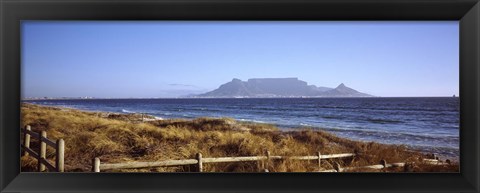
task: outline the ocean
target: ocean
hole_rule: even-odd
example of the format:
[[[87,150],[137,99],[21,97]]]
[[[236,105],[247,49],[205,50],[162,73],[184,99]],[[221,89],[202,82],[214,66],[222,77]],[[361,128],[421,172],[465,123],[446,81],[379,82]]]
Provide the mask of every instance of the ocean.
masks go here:
[[[191,119],[199,117],[230,117],[242,121],[248,121],[273,124],[285,130],[292,130],[305,128],[322,129],[333,133],[338,136],[361,141],[371,141],[388,144],[402,144],[414,149],[437,154],[442,157],[453,159],[459,159],[459,98],[449,97],[418,97],[414,98],[263,98],[219,99],[119,99],[29,100],[24,102],[42,105],[66,107],[89,111],[98,111],[122,113],[143,113],[164,119],[173,118],[184,118]]]

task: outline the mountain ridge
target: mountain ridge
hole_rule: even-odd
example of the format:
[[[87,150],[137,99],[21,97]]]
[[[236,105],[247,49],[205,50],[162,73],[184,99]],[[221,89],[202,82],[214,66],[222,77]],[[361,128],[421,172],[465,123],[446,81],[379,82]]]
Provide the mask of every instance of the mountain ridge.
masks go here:
[[[312,85],[310,85],[305,81],[300,80],[296,77],[291,77],[287,78],[251,78],[246,81],[243,81],[237,78],[233,78],[232,81],[220,85],[217,89],[201,94],[193,96],[196,98],[253,98],[296,97],[373,97],[373,96],[348,87],[343,83],[334,88]]]

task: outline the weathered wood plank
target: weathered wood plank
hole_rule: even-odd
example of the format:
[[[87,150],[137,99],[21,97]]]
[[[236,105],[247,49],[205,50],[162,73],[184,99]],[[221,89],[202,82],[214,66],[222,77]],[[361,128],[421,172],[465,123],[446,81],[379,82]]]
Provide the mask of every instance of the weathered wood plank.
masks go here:
[[[393,163],[391,164],[387,164],[387,167],[404,167],[405,165],[405,163]]]
[[[217,163],[234,162],[239,162],[252,161],[256,161],[265,160],[266,158],[266,156],[252,156],[250,157],[228,157],[210,158],[203,158],[203,163]]]
[[[140,168],[159,167],[170,166],[174,166],[191,165],[196,164],[199,162],[195,159],[186,159],[184,160],[171,160],[152,162],[130,162],[126,163],[108,164],[101,164],[100,166],[100,170],[119,169],[125,169]]]
[[[25,132],[24,133],[24,147],[29,148],[30,146],[30,134],[29,134]],[[31,131],[31,129],[30,125],[27,125],[25,129],[25,130],[30,131]],[[24,151],[24,156],[28,156],[29,155],[27,151]]]
[[[339,158],[352,157],[356,155],[353,153],[344,153],[342,154],[335,154],[325,155],[321,155],[321,159]]]
[[[380,161],[380,163],[383,167],[384,165],[384,168],[388,167],[387,161],[383,159]]]
[[[21,131],[30,135],[34,137],[35,138],[39,138],[40,135],[37,133],[33,131],[29,130],[25,129],[27,128],[22,128]]]
[[[37,159],[39,159],[39,155],[35,151],[28,147],[25,147],[23,144],[22,147],[25,151],[29,153],[30,155],[31,156]]]
[[[100,159],[98,158],[94,158],[92,161],[92,172],[100,172]]]
[[[341,168],[345,171],[346,170],[363,169],[383,169],[384,167],[383,165],[379,164],[375,165],[364,166],[354,167],[349,167]]]
[[[338,162],[335,162],[333,166],[334,168],[337,172],[341,172],[344,171],[344,167],[343,169]]]
[[[34,137],[35,138],[41,140],[41,141],[46,143],[48,145],[54,147],[56,147],[56,143],[53,141],[45,137],[43,137],[39,134],[36,132],[26,129],[22,129],[22,130],[24,133]]]
[[[45,166],[46,166],[46,169],[47,167],[49,171],[57,171],[57,170],[54,165],[47,160],[42,158],[38,159],[39,161],[40,162]]]
[[[22,148],[30,154],[30,156],[34,157],[38,162],[43,164],[44,165],[51,171],[57,171],[57,170],[53,165],[53,164],[48,161],[48,160],[40,158],[40,156],[36,153],[38,152],[36,152],[30,148],[25,148],[23,145]]]
[[[404,167],[405,165],[405,163],[394,163],[390,164],[384,164],[386,165],[381,164],[365,166],[353,167],[349,167],[341,168],[345,171],[346,170],[363,169],[380,169],[392,167]]]
[[[270,159],[284,159],[301,160],[315,160],[319,159],[318,155],[316,156],[270,156]],[[334,154],[324,155],[320,155],[320,159],[324,159],[339,158],[352,157],[356,155],[353,153],[344,153],[342,154]]]
[[[244,157],[229,157],[209,158],[203,158],[203,162],[206,163],[228,162],[232,162],[253,161],[259,161],[267,159],[267,156],[248,156]],[[283,159],[302,160],[318,160],[319,156],[271,156],[268,158],[273,159]],[[321,155],[321,159],[338,158],[351,157],[355,155],[356,154],[347,153],[343,154],[339,154]]]
[[[203,162],[202,155],[201,153],[197,153],[196,155],[197,163],[197,171],[199,172],[203,172]]]
[[[45,142],[45,144],[50,146],[54,148],[56,148],[57,145],[56,142],[53,141],[45,137],[41,137],[41,141],[44,142]]]
[[[302,160],[318,160],[319,157],[317,156],[292,156],[290,157],[286,157],[286,159]]]
[[[271,156],[266,151],[266,156],[254,156],[232,157],[204,158],[202,156],[201,160],[202,164],[205,163],[218,163],[237,162],[260,161],[266,161],[267,159],[274,160],[282,159],[301,160],[314,160],[323,159],[338,158],[351,157],[356,155],[352,153],[335,154],[315,156]],[[188,165],[199,164],[198,159],[186,159],[184,160],[171,160],[148,162],[131,162],[127,163],[105,164],[101,164],[99,168],[102,170],[117,169],[126,169],[141,168],[156,167],[175,166]],[[268,166],[268,164],[265,165]]]
[[[317,172],[327,172],[325,173],[332,172],[338,172],[338,171],[334,169],[329,169],[331,170],[322,170]]]
[[[273,160],[286,159],[286,156],[270,156],[269,159]],[[258,156],[258,158],[266,160],[267,158],[267,156]]]
[[[45,159],[46,157],[46,143],[41,140],[40,141],[39,140],[40,144],[39,160]],[[38,171],[41,172],[45,170],[45,163],[44,165],[42,161],[39,161],[38,167]],[[45,138],[47,137],[47,133],[44,131],[41,132],[41,137],[45,137]]]
[[[58,139],[56,143],[57,144],[56,149],[56,159],[55,164],[58,172],[64,172],[64,150],[65,152],[64,145],[64,140],[62,139]]]

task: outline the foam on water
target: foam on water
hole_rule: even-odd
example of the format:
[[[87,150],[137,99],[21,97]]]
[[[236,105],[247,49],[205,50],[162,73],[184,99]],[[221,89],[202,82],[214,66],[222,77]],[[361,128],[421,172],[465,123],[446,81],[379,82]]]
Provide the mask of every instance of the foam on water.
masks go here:
[[[133,111],[131,111],[123,109],[122,108],[121,112],[126,113],[136,113]]]

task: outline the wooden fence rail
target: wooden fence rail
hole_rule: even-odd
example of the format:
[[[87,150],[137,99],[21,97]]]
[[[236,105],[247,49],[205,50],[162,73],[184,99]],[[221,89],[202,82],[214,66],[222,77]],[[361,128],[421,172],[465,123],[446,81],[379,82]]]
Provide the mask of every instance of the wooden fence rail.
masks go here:
[[[266,156],[256,156],[234,157],[203,158],[201,153],[197,153],[196,159],[170,160],[159,161],[149,162],[131,162],[125,163],[105,164],[101,164],[100,160],[99,158],[95,158],[92,163],[92,172],[100,172],[101,170],[124,169],[136,169],[141,168],[162,167],[175,166],[196,165],[197,171],[202,173],[203,169],[203,164],[208,163],[218,163],[239,162],[260,161],[264,161],[264,171],[268,171],[268,162],[271,160],[317,160],[319,168],[321,165],[321,159],[342,158],[353,157],[356,155],[352,153],[335,154],[325,155],[321,155],[319,151],[316,156],[271,156],[269,151],[266,151]]]
[[[409,172],[413,169],[413,165],[406,163],[402,162],[387,164],[386,160],[382,160],[381,159],[380,164],[364,166],[350,167],[344,167],[342,168],[337,162],[334,166],[334,169],[318,171],[321,172],[344,172],[353,170],[364,169],[378,169],[376,170],[382,169],[396,167],[403,167],[405,172]],[[422,159],[423,164],[434,165],[449,165],[451,164],[450,160],[442,161],[435,157],[437,159]]]
[[[239,162],[257,161],[278,160],[318,160],[319,168],[321,168],[321,159],[340,158],[352,157],[356,155],[352,153],[339,154],[321,155],[319,152],[317,156],[270,156],[268,150],[265,156],[230,157],[206,158],[202,158],[202,156],[199,152],[196,156],[196,159],[170,160],[151,162],[135,162],[111,164],[101,164],[99,158],[95,158],[92,165],[92,172],[100,172],[101,170],[122,169],[132,169],[156,167],[181,166],[190,165],[197,165],[197,171],[202,172],[203,170],[203,163],[216,163]],[[411,172],[409,164],[401,162],[388,164],[386,160],[381,160],[380,164],[374,165],[351,167],[342,167],[337,163],[334,164],[334,169],[324,170],[320,170],[317,172],[346,172],[361,169],[382,169],[396,167],[403,167],[405,172]],[[449,165],[450,161],[448,160],[444,162],[437,159],[423,159],[423,163],[433,165]],[[268,162],[265,162],[263,171],[268,172]]]
[[[380,164],[374,165],[365,166],[353,167],[340,167],[340,165],[336,164],[334,167],[337,172],[342,172],[350,170],[361,169],[381,169],[393,167],[406,167],[406,163],[395,163],[389,164],[385,161],[387,160],[382,160],[381,159]]]
[[[65,149],[64,148],[65,144],[63,139],[59,139],[55,141],[53,141],[47,138],[47,134],[44,130],[39,133],[32,131],[30,126],[28,124],[25,128],[21,128],[21,132],[23,133],[23,144],[21,145],[23,152],[24,150],[23,156],[31,156],[37,159],[38,165],[38,171],[43,172],[48,168],[48,171],[64,172],[64,153]],[[55,163],[53,164],[46,159],[46,155],[47,145],[55,149],[56,156],[55,157]],[[38,139],[39,147],[39,152],[35,152],[34,150],[30,148],[31,141],[31,137]]]

